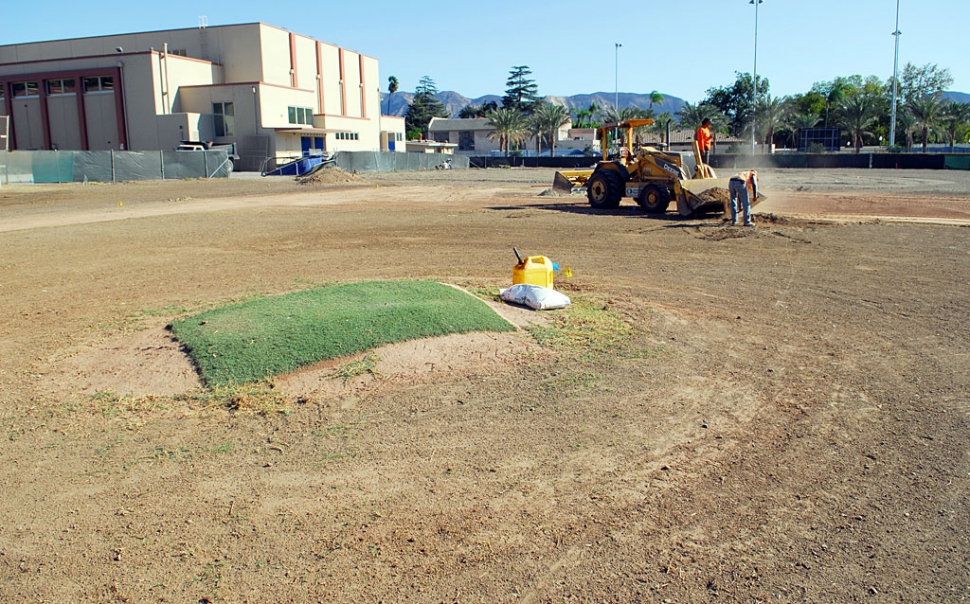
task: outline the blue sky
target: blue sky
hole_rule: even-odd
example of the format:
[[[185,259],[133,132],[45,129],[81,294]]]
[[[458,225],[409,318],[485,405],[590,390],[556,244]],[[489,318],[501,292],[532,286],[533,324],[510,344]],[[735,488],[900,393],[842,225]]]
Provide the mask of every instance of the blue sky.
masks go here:
[[[261,21],[378,57],[384,85],[388,75],[398,76],[403,90],[412,90],[422,75],[430,75],[442,90],[454,90],[471,97],[502,92],[511,65],[530,65],[541,94],[562,95],[614,90],[615,43],[619,43],[619,91],[648,92],[655,89],[696,103],[710,86],[731,84],[735,71],[750,72],[753,68],[755,7],[746,0],[657,0],[610,2],[532,0],[479,2],[410,0],[268,2],[264,0],[202,1],[170,0],[166,2],[47,0],[39,14],[34,3],[9,1],[3,9],[0,44],[197,26],[199,15],[206,15],[210,25]],[[814,82],[855,74],[889,77],[892,73],[896,0],[765,0],[759,7],[758,73],[769,78],[773,95],[806,92]],[[970,0],[900,0],[900,65],[934,63],[950,69],[955,80],[950,89],[970,93],[970,52],[966,51]]]

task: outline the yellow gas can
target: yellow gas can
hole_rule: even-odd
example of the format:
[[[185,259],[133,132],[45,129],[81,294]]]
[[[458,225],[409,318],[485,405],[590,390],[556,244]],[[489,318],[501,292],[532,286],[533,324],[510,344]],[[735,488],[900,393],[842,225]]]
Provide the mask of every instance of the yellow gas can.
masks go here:
[[[513,267],[513,273],[512,280],[513,284],[530,284],[549,288],[553,288],[553,273],[556,268],[554,263],[548,258],[544,256],[529,256]]]

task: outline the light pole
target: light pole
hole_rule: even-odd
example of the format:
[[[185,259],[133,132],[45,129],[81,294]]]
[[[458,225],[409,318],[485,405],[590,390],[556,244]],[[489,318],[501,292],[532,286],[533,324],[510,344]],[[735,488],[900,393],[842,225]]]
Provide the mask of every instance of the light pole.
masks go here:
[[[752,106],[752,113],[751,154],[755,155],[756,135],[756,106],[758,95],[757,62],[758,21],[758,7],[764,0],[750,0],[749,4],[753,4],[755,8],[754,52],[753,81]]]
[[[889,137],[889,147],[895,146],[896,121],[897,117],[898,73],[899,38],[901,34],[899,27],[899,9],[900,1],[897,0],[896,21],[896,25],[895,30],[892,34],[895,39],[894,70],[893,75],[893,89],[891,115],[891,121]]]
[[[621,46],[622,48],[622,43],[615,43],[615,97],[614,106],[618,113],[619,112],[618,101],[618,51]]]

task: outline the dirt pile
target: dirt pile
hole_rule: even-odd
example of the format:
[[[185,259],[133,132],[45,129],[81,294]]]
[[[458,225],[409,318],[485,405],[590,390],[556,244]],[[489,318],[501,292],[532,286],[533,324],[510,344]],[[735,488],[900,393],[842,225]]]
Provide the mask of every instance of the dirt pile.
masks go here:
[[[723,188],[716,187],[714,188],[708,189],[699,194],[698,197],[704,201],[711,202],[730,203],[730,194],[728,190]]]
[[[356,173],[350,173],[336,167],[326,167],[304,177],[298,179],[298,183],[303,185],[324,184],[361,183],[367,182]]]

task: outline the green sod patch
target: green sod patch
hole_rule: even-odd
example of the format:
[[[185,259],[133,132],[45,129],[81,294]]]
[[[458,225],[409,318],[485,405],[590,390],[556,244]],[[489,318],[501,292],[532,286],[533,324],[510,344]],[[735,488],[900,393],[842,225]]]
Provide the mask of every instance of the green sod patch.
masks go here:
[[[216,309],[173,322],[170,327],[176,338],[188,351],[207,387],[241,384],[285,373],[325,360],[354,354],[386,344],[427,337],[478,331],[508,331],[516,329],[480,300],[446,285],[430,282],[368,282],[330,287],[251,301]]]

